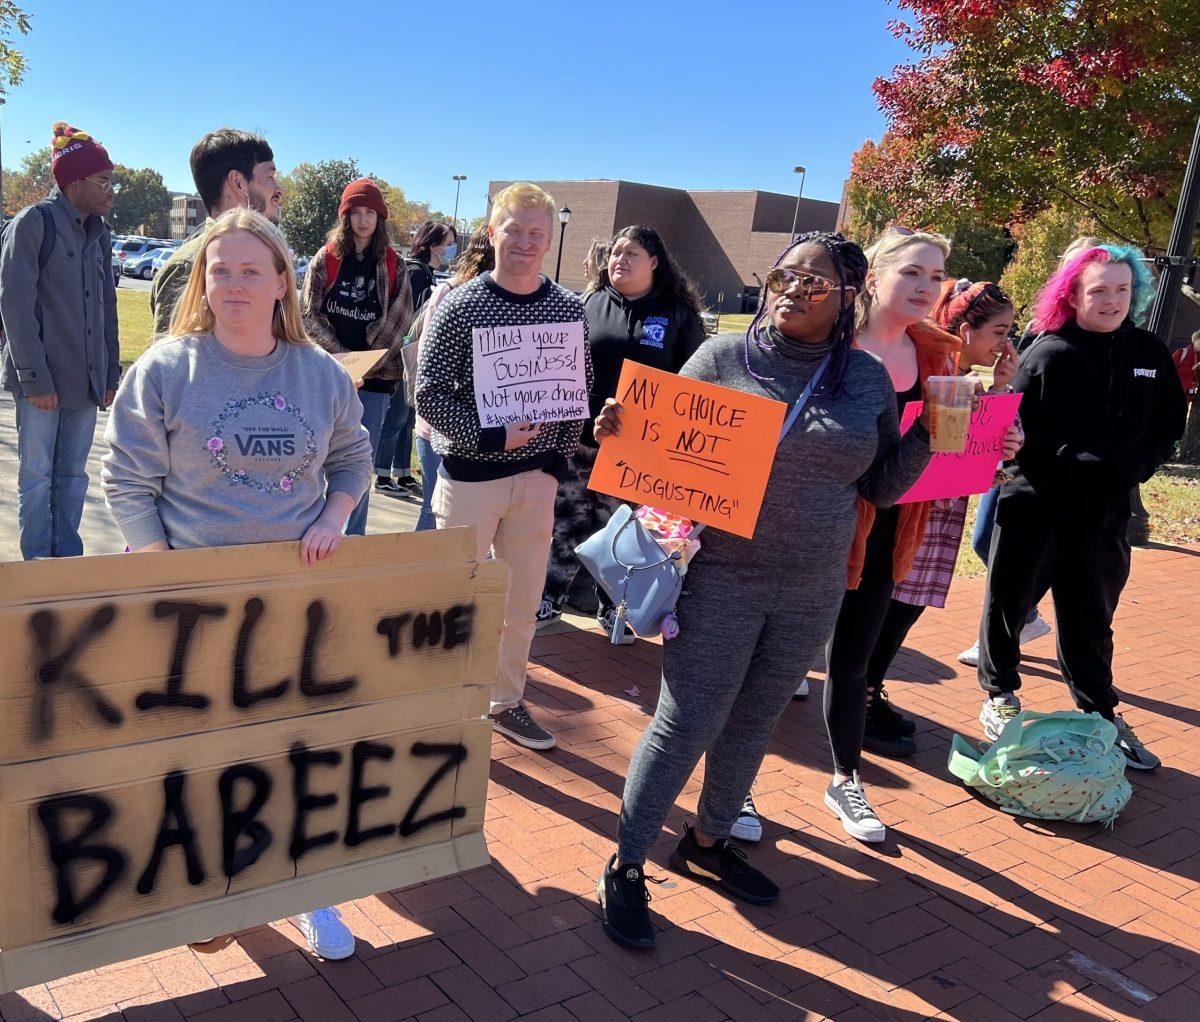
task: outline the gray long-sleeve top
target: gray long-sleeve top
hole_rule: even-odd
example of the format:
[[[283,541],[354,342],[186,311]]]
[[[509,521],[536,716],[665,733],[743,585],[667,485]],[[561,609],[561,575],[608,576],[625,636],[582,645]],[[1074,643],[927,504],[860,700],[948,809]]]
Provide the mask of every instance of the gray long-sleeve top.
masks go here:
[[[57,233],[46,267],[39,267],[39,254],[45,230],[41,212],[32,206],[20,212],[5,230],[0,255],[0,315],[4,323],[5,342],[0,384],[15,395],[29,397],[57,394],[61,408],[76,409],[103,404],[106,390],[115,389],[121,376],[115,287],[112,274],[110,232],[100,216],[83,217],[57,187],[51,193],[49,203]]]
[[[747,539],[709,528],[701,538],[703,550],[696,563],[706,568],[728,568],[732,574],[768,586],[816,584],[822,591],[839,592],[845,589],[846,565],[857,521],[856,498],[860,495],[880,507],[890,506],[912,486],[930,460],[928,433],[917,423],[900,438],[895,391],[879,358],[857,348],[850,353],[840,394],[815,393],[777,450],[753,539]],[[790,353],[762,351],[751,344],[749,365],[761,380],[747,371],[744,336],[724,333],[701,345],[679,374],[793,404],[828,350],[828,345],[807,346],[783,342]]]
[[[280,342],[271,354],[260,358],[235,355],[208,333],[156,342],[128,371],[116,397],[105,436],[111,450],[103,457],[102,480],[108,506],[128,545],[136,550],[164,538],[173,549],[299,539],[323,510],[327,492],[342,491],[358,502],[371,482],[372,459],[369,435],[361,425],[362,407],[351,378],[337,361],[318,347]]]

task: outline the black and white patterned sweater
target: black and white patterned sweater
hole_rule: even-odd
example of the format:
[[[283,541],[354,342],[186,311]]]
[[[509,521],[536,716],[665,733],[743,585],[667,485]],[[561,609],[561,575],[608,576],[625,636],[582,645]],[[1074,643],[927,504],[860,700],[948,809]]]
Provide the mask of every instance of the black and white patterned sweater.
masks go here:
[[[523,447],[505,452],[506,429],[502,426],[482,428],[475,398],[472,329],[477,327],[524,326],[578,321],[583,323],[586,376],[589,392],[593,382],[593,367],[586,339],[586,322],[583,304],[577,296],[545,277],[536,292],[523,295],[504,290],[486,273],[450,291],[438,307],[422,337],[416,383],[417,412],[432,425],[432,446],[443,459],[443,470],[452,480],[479,481],[507,478],[531,470],[544,470],[561,481],[571,475],[569,464],[583,430],[584,420],[544,423],[541,435]]]

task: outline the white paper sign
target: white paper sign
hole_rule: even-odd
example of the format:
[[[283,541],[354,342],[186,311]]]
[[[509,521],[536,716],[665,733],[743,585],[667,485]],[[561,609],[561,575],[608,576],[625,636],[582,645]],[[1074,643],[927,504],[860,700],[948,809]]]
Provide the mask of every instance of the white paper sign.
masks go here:
[[[589,411],[585,365],[583,322],[473,328],[474,391],[481,425],[485,428],[526,421],[535,423],[587,419]]]

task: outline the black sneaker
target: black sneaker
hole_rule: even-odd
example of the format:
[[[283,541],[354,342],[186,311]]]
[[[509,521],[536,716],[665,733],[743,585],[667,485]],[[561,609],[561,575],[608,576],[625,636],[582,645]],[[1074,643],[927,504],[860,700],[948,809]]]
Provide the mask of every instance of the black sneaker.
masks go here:
[[[377,477],[375,484],[375,490],[379,492],[392,496],[399,496],[406,495],[406,491],[399,485],[397,481],[389,477]]]
[[[917,728],[915,722],[898,711],[891,704],[885,689],[881,686],[877,692],[868,691],[868,721],[873,718],[887,730],[892,733],[907,736],[915,735]]]
[[[410,475],[396,479],[396,485],[399,491],[402,495],[413,496],[419,498],[423,497],[423,485],[414,477]]]
[[[556,738],[549,732],[531,718],[523,704],[488,715],[496,731],[525,748],[536,750],[548,750],[556,745]]]
[[[540,629],[562,619],[562,610],[556,602],[547,596],[543,596],[536,614],[536,628]]]
[[[642,866],[624,865],[617,871],[617,857],[615,853],[608,862],[597,884],[597,894],[602,912],[602,923],[605,933],[616,943],[629,948],[644,950],[653,949],[655,937],[648,910],[650,898],[646,883],[663,883],[661,879],[646,877]]]
[[[888,758],[905,758],[911,756],[918,750],[913,738],[890,729],[887,723],[879,720],[868,714],[864,729],[863,749]]]
[[[692,878],[719,888],[739,899],[754,904],[771,904],[778,898],[779,889],[766,875],[748,864],[746,853],[726,841],[721,841],[709,849],[701,846],[695,841],[693,828],[685,824],[683,837],[668,861],[673,869]]]

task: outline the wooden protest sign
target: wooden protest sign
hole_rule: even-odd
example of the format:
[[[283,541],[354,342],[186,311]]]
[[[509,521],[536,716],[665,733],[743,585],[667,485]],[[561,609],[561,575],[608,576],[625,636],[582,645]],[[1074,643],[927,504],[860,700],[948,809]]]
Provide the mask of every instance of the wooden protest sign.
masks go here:
[[[472,329],[474,390],[481,426],[488,428],[515,422],[545,422],[584,419],[589,415],[583,322],[513,326],[477,327]]]
[[[588,483],[590,488],[627,500],[676,513],[749,539],[753,534],[787,408],[784,403],[657,370],[625,360],[616,393],[623,407],[621,435],[604,438]]]
[[[983,493],[989,490],[1002,457],[1004,433],[1015,422],[1022,394],[981,395],[977,409],[973,410],[965,450],[959,453],[935,453],[926,469],[915,483],[897,502],[904,503],[951,498]],[[905,434],[920,415],[923,402],[909,402],[905,407],[901,418],[900,431]]]
[[[387,353],[386,349],[368,349],[364,350],[336,353],[333,357],[344,367],[354,380],[361,380]]]
[[[473,529],[349,538],[332,558],[313,567],[300,563],[297,542],[0,565],[0,637],[8,660],[3,685],[6,728],[0,736],[0,881],[11,894],[0,902],[0,987],[8,990],[487,863],[482,830],[491,742],[487,713],[508,581],[504,563],[475,563]]]

